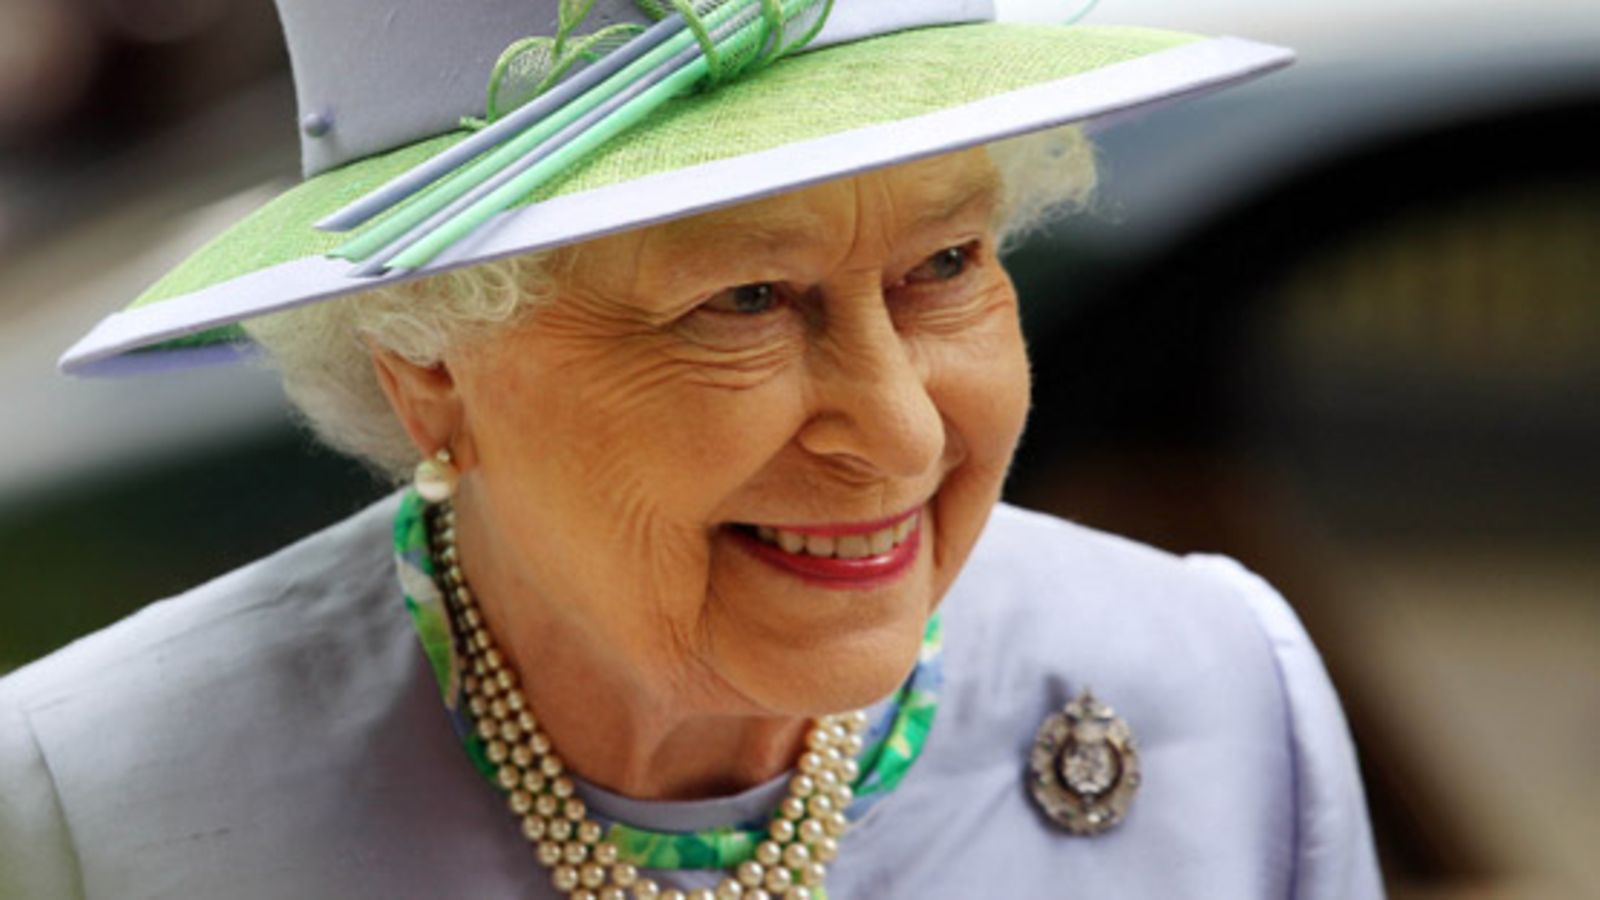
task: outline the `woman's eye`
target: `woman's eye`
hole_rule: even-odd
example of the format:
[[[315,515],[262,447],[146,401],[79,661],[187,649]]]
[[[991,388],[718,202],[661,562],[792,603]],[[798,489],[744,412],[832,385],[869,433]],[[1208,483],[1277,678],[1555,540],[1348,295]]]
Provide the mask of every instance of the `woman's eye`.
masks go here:
[[[951,281],[963,275],[971,264],[975,251],[974,243],[943,249],[927,259],[909,272],[905,278],[908,283],[921,283]]]
[[[770,311],[778,306],[781,300],[777,288],[771,283],[753,283],[725,290],[715,295],[704,303],[702,307],[718,312],[740,315],[759,315]]]

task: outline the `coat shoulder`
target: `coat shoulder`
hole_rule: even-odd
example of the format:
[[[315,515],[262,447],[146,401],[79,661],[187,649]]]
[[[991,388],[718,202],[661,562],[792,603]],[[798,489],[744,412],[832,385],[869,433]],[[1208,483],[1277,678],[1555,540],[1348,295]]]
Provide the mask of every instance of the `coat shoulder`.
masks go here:
[[[0,679],[0,873],[19,871],[6,864],[7,854],[26,854],[33,863],[26,896],[220,896],[263,895],[240,883],[241,873],[272,866],[271,847],[282,849],[286,834],[327,841],[319,823],[336,820],[303,803],[274,802],[273,797],[316,798],[341,773],[357,772],[373,731],[411,696],[432,689],[396,585],[390,529],[396,503],[392,498],[257,562],[146,609]],[[0,896],[13,886],[0,874]]]
[[[1041,666],[1077,661],[1116,670],[1135,662],[1141,678],[1192,677],[1245,666],[1264,676],[1277,669],[1265,627],[1298,621],[1284,600],[1263,581],[1228,557],[1202,554],[1180,555],[1047,514],[1003,504],[997,507],[951,597],[987,627],[1027,636],[1022,645]]]
[[[1141,804],[1187,820],[1199,816],[1258,851],[1244,857],[1239,881],[1298,898],[1368,898],[1382,895],[1353,741],[1321,658],[1290,605],[1267,582],[1230,557],[1212,554],[1178,555],[1048,515],[1003,505],[999,506],[946,604],[952,699],[989,721],[992,728],[1030,736],[1032,725],[1087,687],[1128,722],[1139,740],[1147,774]]]

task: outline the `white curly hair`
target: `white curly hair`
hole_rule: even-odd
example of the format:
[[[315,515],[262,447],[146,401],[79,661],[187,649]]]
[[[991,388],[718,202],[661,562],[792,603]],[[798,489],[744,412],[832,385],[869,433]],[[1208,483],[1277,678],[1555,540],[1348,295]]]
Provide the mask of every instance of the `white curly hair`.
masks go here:
[[[258,318],[243,324],[250,337],[267,351],[265,360],[280,373],[286,393],[319,440],[398,480],[407,476],[420,457],[391,408],[374,371],[368,340],[424,367],[439,363],[450,346],[509,323],[554,295],[558,276],[551,264],[558,250],[511,257]],[[996,228],[1002,252],[1059,215],[1082,208],[1093,191],[1096,176],[1093,149],[1079,127],[1066,126],[989,144],[986,149],[1001,179],[1002,193]]]

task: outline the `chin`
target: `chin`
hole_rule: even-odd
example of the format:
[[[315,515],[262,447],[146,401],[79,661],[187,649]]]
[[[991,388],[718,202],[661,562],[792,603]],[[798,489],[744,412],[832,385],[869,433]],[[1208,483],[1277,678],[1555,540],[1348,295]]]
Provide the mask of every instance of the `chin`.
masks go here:
[[[762,642],[760,651],[721,655],[719,666],[725,679],[750,702],[773,715],[813,717],[864,708],[873,705],[900,688],[918,660],[927,616],[925,608],[865,630],[852,630],[805,642]]]

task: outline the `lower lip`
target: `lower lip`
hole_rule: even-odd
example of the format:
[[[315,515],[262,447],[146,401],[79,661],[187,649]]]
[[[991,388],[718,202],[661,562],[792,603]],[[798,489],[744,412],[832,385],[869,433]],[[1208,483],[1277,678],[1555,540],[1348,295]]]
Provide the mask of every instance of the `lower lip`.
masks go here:
[[[903,542],[884,554],[854,559],[825,558],[787,552],[739,529],[730,529],[730,533],[744,548],[758,559],[812,584],[837,589],[861,589],[883,586],[899,578],[915,563],[920,547],[923,517],[919,516],[917,524]]]

